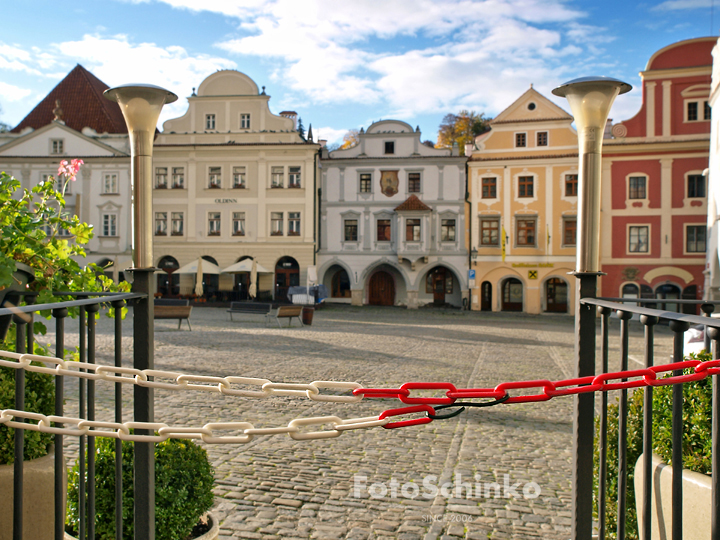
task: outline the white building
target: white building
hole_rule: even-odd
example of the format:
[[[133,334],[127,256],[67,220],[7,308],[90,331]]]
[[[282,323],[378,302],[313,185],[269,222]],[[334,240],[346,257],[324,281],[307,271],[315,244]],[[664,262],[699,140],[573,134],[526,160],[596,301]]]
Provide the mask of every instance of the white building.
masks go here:
[[[56,176],[61,160],[82,159],[84,163],[75,181],[69,183],[66,189],[66,211],[93,225],[94,236],[86,247],[87,258],[81,264],[96,263],[102,266],[117,262],[120,270],[131,266],[131,199],[129,145],[126,126],[118,106],[103,97],[102,92],[109,87],[78,64],[10,133],[0,133],[0,169],[19,179],[23,188],[32,188],[48,175]]]
[[[254,259],[272,273],[260,275],[259,288],[262,297],[286,300],[287,287],[306,284],[307,268],[314,264],[314,215],[315,161],[319,146],[301,138],[296,129],[294,118],[272,114],[268,106],[269,96],[244,74],[226,69],[208,76],[188,100],[188,110],[182,117],[166,121],[155,142],[154,155],[154,240],[155,264],[168,272],[158,276],[158,291],[169,296],[192,293],[195,282],[194,277],[173,275],[174,270],[201,257],[224,268],[244,259]],[[247,293],[248,278],[246,274],[205,275],[204,294],[208,296],[226,300],[244,298]]]
[[[401,305],[413,308],[428,304],[461,306],[468,295],[468,255],[465,242],[465,197],[466,191],[465,158],[457,156],[457,151],[435,149],[421,144],[419,129],[415,131],[406,122],[388,120],[373,123],[366,132],[361,129],[358,144],[350,148],[331,152],[322,151],[322,190],[319,206],[319,239],[318,280],[328,288],[333,302],[344,302],[356,305]]]
[[[707,173],[708,189],[707,205],[708,209],[707,233],[708,241],[706,255],[705,280],[705,299],[714,300],[720,299],[720,252],[719,248],[720,242],[720,108],[720,39],[712,51],[713,62],[711,90],[709,104],[713,111],[711,123],[711,134],[709,160],[709,165]]]

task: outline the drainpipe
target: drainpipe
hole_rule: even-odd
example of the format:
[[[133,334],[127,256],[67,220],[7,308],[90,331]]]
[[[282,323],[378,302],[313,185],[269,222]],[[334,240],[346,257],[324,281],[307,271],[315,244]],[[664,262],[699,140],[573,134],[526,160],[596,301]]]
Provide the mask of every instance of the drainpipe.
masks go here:
[[[469,261],[468,268],[472,270],[472,251],[473,247],[472,238],[472,204],[469,198],[469,172],[468,161],[469,159],[467,151],[469,145],[465,145],[467,159],[465,163],[465,203],[471,209],[468,213],[469,222],[468,227],[468,242],[469,246],[468,253],[468,259]],[[468,304],[467,309],[472,312],[472,289],[470,285],[469,275],[468,278]]]

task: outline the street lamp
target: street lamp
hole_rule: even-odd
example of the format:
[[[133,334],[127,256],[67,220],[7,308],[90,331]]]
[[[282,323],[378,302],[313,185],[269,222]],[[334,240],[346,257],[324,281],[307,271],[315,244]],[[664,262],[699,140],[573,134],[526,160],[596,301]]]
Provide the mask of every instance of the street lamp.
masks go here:
[[[133,291],[145,295],[134,302],[133,327],[134,342],[133,367],[137,370],[154,370],[154,277],[152,223],[152,159],[153,143],[157,124],[163,105],[177,100],[177,95],[157,86],[130,84],[106,90],[103,95],[111,101],[118,102],[128,128],[131,150],[131,176],[133,187],[133,246],[134,250]],[[155,536],[155,481],[154,442],[136,442],[134,452],[134,527],[136,540],[153,540]],[[134,386],[134,422],[154,422],[154,399],[153,388]],[[138,435],[153,435],[151,430],[137,429]],[[116,454],[121,454],[119,439],[116,443]]]
[[[592,305],[580,304],[581,298],[594,298],[597,294],[597,279],[599,275],[601,179],[602,146],[604,131],[610,109],[615,98],[631,89],[630,85],[616,79],[605,77],[587,77],[573,80],[553,90],[553,94],[567,98],[575,120],[578,136],[579,160],[576,270],[573,274],[577,277],[575,306],[576,320],[576,377],[595,376],[595,310]],[[588,481],[586,475],[593,470],[594,410],[594,393],[574,396],[572,488],[573,497],[572,518],[572,539],[577,540],[588,540],[592,537],[593,483]]]

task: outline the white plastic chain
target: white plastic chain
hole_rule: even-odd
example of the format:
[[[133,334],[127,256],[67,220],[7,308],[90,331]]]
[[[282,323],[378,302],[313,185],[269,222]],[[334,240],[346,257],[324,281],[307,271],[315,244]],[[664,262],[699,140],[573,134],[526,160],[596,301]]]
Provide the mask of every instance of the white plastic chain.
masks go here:
[[[380,419],[379,416],[355,418],[343,420],[335,416],[300,418],[290,421],[286,427],[256,428],[249,422],[208,423],[201,427],[172,427],[163,423],[129,422],[122,423],[93,421],[61,416],[48,416],[37,413],[7,409],[0,411],[0,424],[13,428],[71,436],[88,436],[105,437],[137,442],[160,442],[170,439],[199,439],[210,444],[242,444],[250,442],[255,435],[265,435],[288,434],[292,439],[299,440],[321,439],[338,437],[346,430],[363,429],[383,426],[390,422],[390,418]],[[332,429],[319,431],[301,432],[301,427],[311,425],[330,425]],[[155,431],[159,435],[145,435],[131,434],[130,429]],[[216,431],[238,431],[235,435],[219,436]],[[74,425],[66,428],[52,426],[51,422]],[[17,418],[37,421],[36,424],[13,421]]]
[[[328,381],[314,381],[310,383],[278,383],[266,379],[235,376],[222,377],[190,375],[177,372],[158,370],[144,370],[62,360],[60,358],[0,351],[0,362],[0,366],[60,376],[65,376],[136,385],[144,387],[181,391],[199,391],[214,392],[226,395],[250,398],[266,398],[272,396],[306,397],[314,401],[324,402],[352,403],[361,401],[364,395],[343,395],[321,394],[320,389],[355,390],[363,386],[356,382]],[[259,390],[252,390],[233,388],[232,385],[256,386]],[[55,365],[51,367],[30,365],[34,361]],[[173,382],[158,382],[150,378],[168,379]]]
[[[13,428],[71,436],[98,436],[138,442],[159,442],[169,439],[199,439],[210,444],[241,444],[250,442],[255,435],[287,434],[295,440],[321,439],[338,437],[346,430],[363,429],[383,426],[391,422],[389,418],[382,419],[378,416],[347,419],[331,416],[293,419],[286,427],[256,428],[249,422],[208,423],[201,427],[172,427],[163,423],[129,422],[122,423],[95,421],[63,416],[48,416],[37,413],[6,409],[0,411],[0,424]],[[308,384],[292,383],[276,383],[261,378],[199,376],[160,370],[143,370],[61,360],[60,358],[0,351],[0,366],[60,376],[69,376],[97,381],[101,380],[169,390],[202,391],[216,392],[227,395],[254,398],[266,398],[273,395],[304,397],[321,402],[359,402],[363,395],[348,395],[342,396],[321,394],[320,389],[338,389],[351,390],[363,387],[358,382],[314,381]],[[301,426],[330,425],[332,429],[319,431],[301,432]],[[260,390],[243,390],[231,388],[232,384],[258,386]],[[155,431],[159,435],[145,435],[131,434],[130,429]],[[152,382],[149,377],[169,379],[174,382]],[[239,434],[220,436],[217,431],[235,431]],[[51,367],[30,365],[34,361],[55,365]],[[53,422],[57,424],[69,424],[75,427],[62,427],[52,426]],[[32,423],[13,421],[20,418],[38,422]]]

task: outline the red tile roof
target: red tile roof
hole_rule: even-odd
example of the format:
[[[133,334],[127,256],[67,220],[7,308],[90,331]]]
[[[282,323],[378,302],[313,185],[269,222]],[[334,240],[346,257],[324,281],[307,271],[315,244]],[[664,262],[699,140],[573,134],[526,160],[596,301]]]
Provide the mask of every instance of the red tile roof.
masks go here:
[[[85,127],[89,127],[100,133],[127,133],[127,128],[121,112],[119,106],[103,97],[103,92],[109,87],[79,64],[15,127],[10,131],[17,133],[28,127],[38,129],[51,123],[54,119],[53,110],[56,106],[56,100],[60,100],[60,107],[63,113],[61,118],[67,126],[77,131],[81,131]]]
[[[431,208],[425,204],[415,195],[411,195],[409,198],[400,205],[393,210],[397,211],[431,211]]]

